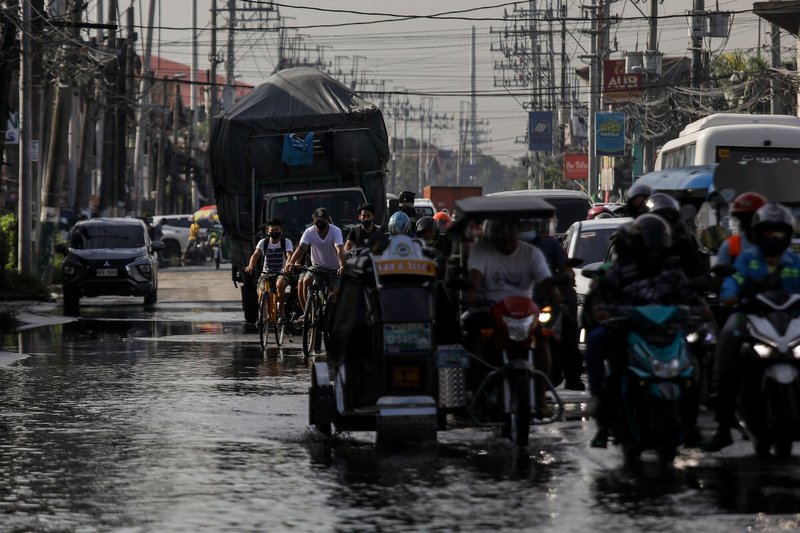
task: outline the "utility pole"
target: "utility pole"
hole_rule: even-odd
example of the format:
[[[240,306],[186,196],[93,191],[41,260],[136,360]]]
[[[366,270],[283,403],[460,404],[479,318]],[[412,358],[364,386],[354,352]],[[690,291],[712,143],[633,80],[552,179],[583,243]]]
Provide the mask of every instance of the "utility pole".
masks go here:
[[[217,95],[217,55],[217,0],[211,0],[211,51],[209,55],[210,65],[209,86],[208,84],[209,96],[208,104],[209,106],[209,119],[213,118],[217,112],[217,107],[216,103]]]
[[[470,143],[469,160],[470,168],[474,170],[475,158],[477,151],[478,140],[477,131],[477,122],[476,77],[476,28],[472,25],[471,42],[471,87],[470,132]],[[471,174],[470,178],[474,178]]]
[[[134,188],[136,192],[135,205],[135,213],[140,216],[142,208],[142,198],[149,199],[151,187],[149,175],[146,171],[147,165],[144,161],[144,150],[145,138],[149,129],[147,108],[150,102],[150,94],[152,79],[151,58],[156,0],[150,0],[147,27],[147,32],[144,47],[144,53],[142,61],[142,75],[139,85],[139,93],[140,97],[136,115],[136,134],[134,146]],[[193,39],[193,46],[196,46],[196,39]],[[152,154],[148,155],[152,159]]]
[[[598,167],[596,153],[596,124],[595,115],[598,110],[598,104],[600,88],[598,61],[598,38],[599,40],[597,4],[596,0],[592,0],[589,7],[591,20],[590,31],[591,37],[590,54],[589,77],[590,91],[588,105],[588,158],[589,168],[588,191],[592,196],[598,191]]]
[[[197,95],[197,74],[199,66],[198,50],[197,5],[197,0],[193,0],[192,5],[192,64],[190,76],[190,122],[189,145],[192,164],[194,164],[196,153]]]
[[[227,111],[234,104],[235,64],[235,41],[236,11],[235,0],[228,0],[228,34],[227,51],[226,74],[226,85],[223,89],[223,110]]]
[[[20,1],[22,25],[20,39],[21,47],[20,84],[19,82],[20,113],[19,170],[18,219],[18,236],[17,255],[19,272],[32,273],[31,226],[32,168],[31,158],[32,94],[32,58],[33,54],[31,32],[31,3],[26,0]]]
[[[771,42],[770,53],[770,65],[773,69],[780,67],[780,52],[781,44],[780,27],[775,24],[770,24],[770,31]],[[772,77],[770,83],[771,98],[770,111],[771,114],[782,114],[785,112],[781,101],[779,97],[780,82]]]
[[[654,54],[658,49],[658,0],[650,0],[650,21],[648,41],[648,54]],[[655,140],[652,135],[648,135],[647,140],[644,144],[643,149],[643,168],[644,172],[648,172],[654,169],[655,157]],[[651,114],[647,111],[647,105],[648,95],[650,100],[657,100],[660,91],[655,87],[645,87],[645,118]],[[693,83],[699,83],[698,71],[693,68]],[[653,80],[655,77],[655,73],[645,72],[645,80]],[[650,120],[645,119],[644,127],[648,129]],[[695,4],[700,3],[702,4],[703,0],[695,0]],[[699,53],[699,50],[693,50],[693,59],[695,53]]]
[[[691,60],[692,74],[692,87],[698,88],[702,87],[703,65],[702,56],[705,21],[705,7],[704,0],[693,0],[692,25],[692,56]]]
[[[72,88],[60,79],[53,106],[52,123],[50,130],[51,139],[48,145],[49,150],[47,167],[43,179],[41,194],[41,201],[37,264],[40,270],[39,275],[47,283],[51,281],[53,239],[58,223],[64,176],[66,175],[69,157],[68,150],[68,140],[72,99]],[[75,39],[80,38],[79,29],[83,8],[83,0],[73,0],[69,5],[70,38]]]
[[[117,62],[113,61],[109,63],[103,79],[103,100],[105,105],[103,126],[102,175],[101,188],[99,196],[100,203],[99,210],[105,216],[116,213],[116,190],[117,186],[116,173],[116,146],[115,141],[116,127],[116,108],[118,104],[116,96],[117,71],[118,67]],[[116,30],[109,30],[106,49],[112,54],[118,54],[117,45]],[[117,0],[108,0],[108,11],[107,20],[110,25],[116,25],[117,14],[116,9]]]

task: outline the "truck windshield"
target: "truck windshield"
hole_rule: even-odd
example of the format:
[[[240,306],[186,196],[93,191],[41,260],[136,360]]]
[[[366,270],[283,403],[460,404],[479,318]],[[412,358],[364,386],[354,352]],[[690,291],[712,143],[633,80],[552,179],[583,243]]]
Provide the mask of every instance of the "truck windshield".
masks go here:
[[[267,206],[267,217],[271,219],[276,218],[281,221],[284,233],[291,238],[297,238],[312,223],[311,216],[314,210],[320,207],[325,207],[331,215],[334,224],[340,228],[357,223],[357,206],[366,201],[363,191],[351,190],[334,191],[311,191],[299,193],[289,193],[271,196]]]

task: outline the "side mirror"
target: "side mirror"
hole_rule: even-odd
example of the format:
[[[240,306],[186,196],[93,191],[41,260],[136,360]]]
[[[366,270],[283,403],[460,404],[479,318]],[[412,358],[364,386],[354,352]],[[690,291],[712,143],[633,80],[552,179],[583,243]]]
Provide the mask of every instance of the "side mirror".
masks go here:
[[[591,279],[602,275],[602,267],[604,263],[599,262],[589,264],[582,268],[581,273],[582,276]]]

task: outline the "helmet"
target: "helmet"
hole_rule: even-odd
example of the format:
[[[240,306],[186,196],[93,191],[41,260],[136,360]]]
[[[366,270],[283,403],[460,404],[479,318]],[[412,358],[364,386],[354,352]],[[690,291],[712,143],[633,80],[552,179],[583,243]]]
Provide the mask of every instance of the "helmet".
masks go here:
[[[637,181],[627,190],[625,198],[626,210],[628,216],[635,217],[643,213],[640,209],[641,205],[645,199],[651,195],[652,191],[650,186]],[[641,198],[642,202],[636,200]]]
[[[754,192],[746,192],[737,196],[732,203],[730,209],[730,213],[735,215],[748,214],[753,214],[759,209],[767,203],[766,198],[759,194]]]
[[[423,216],[417,220],[416,225],[416,231],[418,234],[425,231],[438,231],[437,222],[434,217],[428,216]]]
[[[636,218],[633,222],[629,233],[639,247],[646,250],[668,250],[672,245],[672,231],[665,219],[655,214],[647,213]]]
[[[587,211],[587,215],[586,219],[591,220],[597,218],[606,218],[613,217],[613,213],[606,207],[601,205],[602,206],[596,206],[591,208]]]
[[[411,227],[411,222],[407,214],[401,211],[396,212],[389,218],[388,229],[390,235],[403,235],[407,234]]]
[[[650,195],[641,208],[646,212],[658,215],[665,219],[671,225],[677,223],[680,219],[681,208],[679,202],[674,198],[666,194],[657,192]]]
[[[791,242],[795,221],[794,217],[789,209],[777,203],[767,203],[756,211],[752,220],[752,230],[754,242],[762,251],[764,255],[770,257],[782,254],[788,247]]]
[[[440,226],[447,226],[450,222],[451,219],[447,212],[441,211],[436,213],[433,217]]]

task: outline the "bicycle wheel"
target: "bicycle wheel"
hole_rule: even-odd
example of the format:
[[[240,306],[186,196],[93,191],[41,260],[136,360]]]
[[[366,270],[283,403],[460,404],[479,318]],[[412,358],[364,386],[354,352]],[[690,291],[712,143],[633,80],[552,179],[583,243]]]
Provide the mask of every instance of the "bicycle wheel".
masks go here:
[[[318,325],[319,303],[318,296],[315,292],[310,292],[307,300],[304,314],[303,333],[303,354],[308,359],[314,352],[317,344],[316,339],[318,335]]]
[[[269,323],[268,308],[268,294],[264,294],[262,297],[261,304],[259,310],[259,314],[258,325],[261,350],[265,350],[267,345],[267,339]]]

